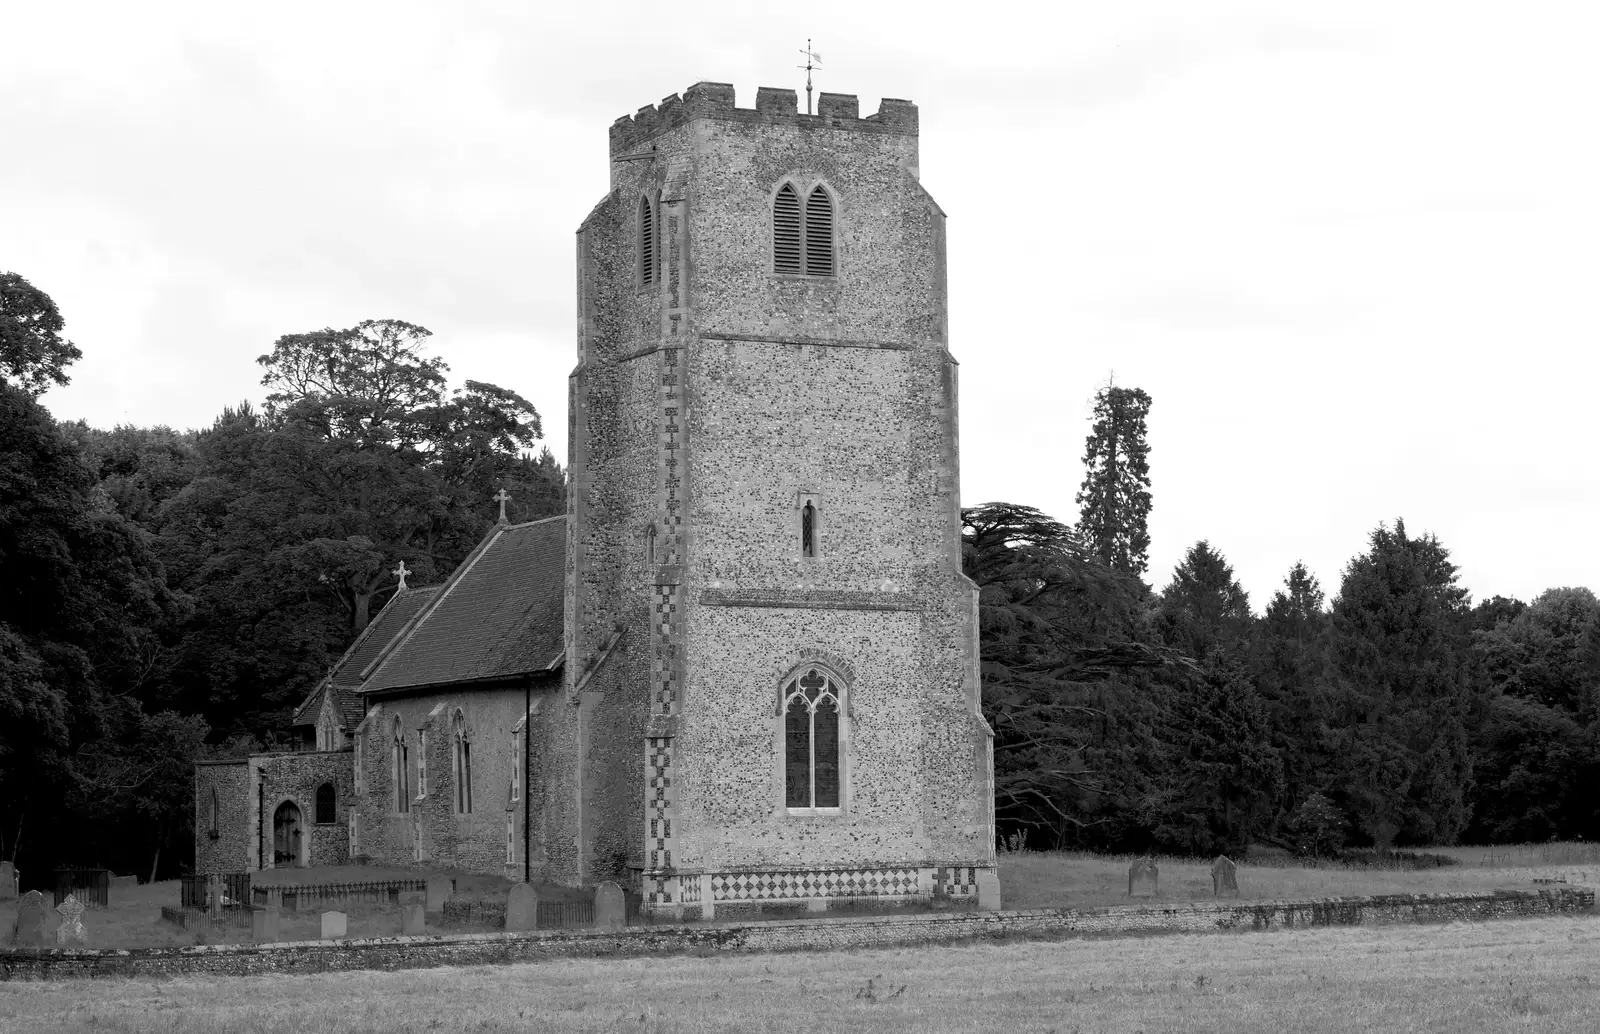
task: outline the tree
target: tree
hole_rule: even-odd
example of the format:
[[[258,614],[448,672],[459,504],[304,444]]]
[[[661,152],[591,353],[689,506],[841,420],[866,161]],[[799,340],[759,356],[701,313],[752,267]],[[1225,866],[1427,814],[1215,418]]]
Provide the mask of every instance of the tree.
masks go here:
[[[1351,559],[1332,609],[1332,646],[1341,685],[1336,707],[1340,732],[1341,785],[1356,828],[1375,845],[1453,843],[1467,824],[1472,776],[1467,721],[1475,709],[1467,667],[1466,627],[1469,601],[1446,550],[1433,535],[1409,537],[1401,520],[1392,530],[1382,524],[1370,535],[1368,552]]]
[[[1096,394],[1092,432],[1086,439],[1084,479],[1076,500],[1080,507],[1079,528],[1090,551],[1111,569],[1136,576],[1148,568],[1148,518],[1151,506],[1146,419],[1152,400],[1142,389],[1107,386]]]
[[[38,395],[52,384],[64,385],[69,382],[64,368],[81,357],[81,351],[69,341],[62,339],[63,320],[53,300],[17,273],[0,273],[0,385],[11,384],[32,395]]]
[[[1163,637],[1169,644],[1197,660],[1204,660],[1218,651],[1235,655],[1241,654],[1250,632],[1251,616],[1247,595],[1238,582],[1224,556],[1212,549],[1205,539],[1192,546],[1174,570],[1172,578],[1160,596],[1160,624]]]
[[[995,731],[996,808],[999,822],[1008,829],[1033,829],[1058,844],[1079,839],[1084,828],[1102,822],[1106,795],[1117,792],[1107,778],[1106,754],[1093,746],[1098,730],[1111,720],[1111,674],[1163,663],[1159,653],[1137,637],[1145,590],[1139,580],[1111,570],[1085,554],[1071,530],[1033,508],[1009,503],[992,503],[964,510],[963,565],[978,587],[984,712]]]

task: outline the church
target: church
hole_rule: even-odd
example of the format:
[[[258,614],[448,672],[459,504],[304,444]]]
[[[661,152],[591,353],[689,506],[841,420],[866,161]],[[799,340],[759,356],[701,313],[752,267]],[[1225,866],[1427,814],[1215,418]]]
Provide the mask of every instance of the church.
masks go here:
[[[196,872],[357,863],[474,872],[576,887],[616,880],[655,914],[693,919],[868,900],[891,906],[945,899],[996,904],[991,733],[980,711],[976,588],[961,573],[956,362],[948,350],[944,213],[919,182],[918,107],[890,97],[864,118],[854,95],[820,93],[815,114],[800,112],[795,90],[760,88],[753,108],[738,108],[731,85],[701,82],[610,126],[611,188],[577,230],[577,364],[569,379],[569,502],[566,516],[518,525],[501,520],[441,586],[402,586],[295,714],[310,749],[202,763],[196,767]]]

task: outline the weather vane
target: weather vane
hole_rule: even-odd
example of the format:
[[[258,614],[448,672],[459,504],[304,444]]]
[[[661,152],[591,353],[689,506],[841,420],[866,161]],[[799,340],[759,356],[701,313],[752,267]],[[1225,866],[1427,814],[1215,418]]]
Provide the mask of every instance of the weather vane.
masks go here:
[[[807,101],[807,114],[812,115],[812,74],[813,68],[821,63],[821,56],[813,51],[811,45],[812,41],[808,37],[807,46],[800,52],[808,58],[806,64],[796,68],[804,68],[807,73],[806,85]]]

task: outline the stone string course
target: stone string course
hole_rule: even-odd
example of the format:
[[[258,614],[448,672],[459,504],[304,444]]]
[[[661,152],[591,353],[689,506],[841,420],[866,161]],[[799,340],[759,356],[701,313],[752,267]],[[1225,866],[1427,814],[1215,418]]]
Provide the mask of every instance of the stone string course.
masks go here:
[[[1562,887],[1550,890],[1448,895],[1399,895],[1302,901],[1071,910],[1062,909],[646,927],[617,932],[567,933],[507,933],[118,950],[0,949],[0,979],[47,979],[195,974],[235,975],[405,969],[569,958],[632,957],[694,952],[770,952],[889,947],[1015,937],[1036,938],[1196,933],[1399,923],[1442,922],[1593,913],[1596,893],[1590,887]]]

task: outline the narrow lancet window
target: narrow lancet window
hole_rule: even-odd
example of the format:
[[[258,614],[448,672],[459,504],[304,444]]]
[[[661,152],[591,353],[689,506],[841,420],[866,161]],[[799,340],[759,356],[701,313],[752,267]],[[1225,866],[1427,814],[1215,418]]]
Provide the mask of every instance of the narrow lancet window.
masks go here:
[[[802,556],[810,558],[817,556],[816,543],[816,509],[809,499],[803,506],[801,516],[801,536]]]
[[[654,283],[656,267],[655,254],[656,250],[654,208],[649,197],[641,197],[639,215],[639,236],[640,282],[642,286]]]
[[[785,806],[790,809],[835,809],[840,806],[839,691],[830,677],[817,669],[809,669],[785,688],[784,726],[785,756]]]

